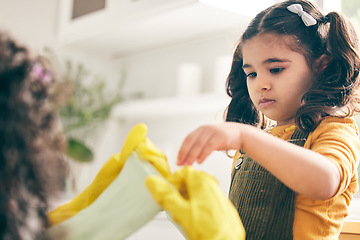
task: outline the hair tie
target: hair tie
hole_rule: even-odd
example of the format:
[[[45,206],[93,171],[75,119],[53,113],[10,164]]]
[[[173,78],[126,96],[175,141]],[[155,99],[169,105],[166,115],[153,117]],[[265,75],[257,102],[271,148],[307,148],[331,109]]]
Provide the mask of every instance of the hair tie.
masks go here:
[[[325,24],[328,23],[328,19],[325,15],[323,18],[323,21]]]
[[[311,26],[316,24],[317,22],[311,15],[305,12],[300,4],[293,4],[289,6],[288,5],[287,9],[292,12],[296,14],[301,17],[302,20],[306,26]]]

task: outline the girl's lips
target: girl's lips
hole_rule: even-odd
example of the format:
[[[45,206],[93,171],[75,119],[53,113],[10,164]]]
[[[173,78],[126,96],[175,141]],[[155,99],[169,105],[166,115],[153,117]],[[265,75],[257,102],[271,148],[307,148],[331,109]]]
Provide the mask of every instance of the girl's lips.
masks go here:
[[[260,100],[259,105],[262,107],[267,107],[275,103],[276,101],[272,99],[269,99],[263,98],[261,99]]]

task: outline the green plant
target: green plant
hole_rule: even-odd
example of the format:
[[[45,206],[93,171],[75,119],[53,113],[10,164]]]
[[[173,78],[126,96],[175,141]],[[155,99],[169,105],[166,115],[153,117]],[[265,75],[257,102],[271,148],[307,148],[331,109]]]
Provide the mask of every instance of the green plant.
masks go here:
[[[66,70],[65,75],[57,85],[54,92],[55,102],[58,106],[59,113],[63,121],[66,131],[70,132],[75,129],[95,124],[103,121],[108,118],[110,112],[113,106],[124,99],[121,88],[115,90],[115,94],[111,96],[107,94],[105,97],[105,80],[98,78],[90,85],[84,85],[84,79],[88,77],[89,73],[85,67],[81,64],[79,64],[74,67],[72,61],[66,61]]]
[[[46,49],[47,57],[52,65],[59,71],[59,78],[53,89],[52,98],[52,102],[56,111],[58,112],[67,141],[66,153],[71,159],[83,162],[89,162],[93,160],[93,152],[84,142],[84,137],[82,133],[92,133],[97,126],[105,121],[109,116],[112,108],[117,104],[125,99],[122,89],[124,84],[125,76],[124,70],[119,83],[118,88],[113,91],[114,94],[105,93],[106,80],[98,76],[91,75],[89,70],[80,63],[76,64],[69,60],[65,61],[64,67],[61,66],[55,55],[50,49]],[[87,81],[92,78],[91,82]]]

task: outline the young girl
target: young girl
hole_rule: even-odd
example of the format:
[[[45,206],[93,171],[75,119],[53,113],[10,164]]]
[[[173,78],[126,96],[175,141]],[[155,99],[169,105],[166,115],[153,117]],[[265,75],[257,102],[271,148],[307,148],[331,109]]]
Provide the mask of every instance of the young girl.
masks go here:
[[[37,57],[31,55],[27,48],[19,44],[5,33],[0,33],[0,239],[8,240],[13,239],[33,239],[48,226],[48,221],[46,216],[49,204],[49,200],[60,188],[63,170],[63,163],[59,148],[63,144],[56,140],[56,118],[49,106],[50,88],[54,80],[53,76],[44,61]]]
[[[353,27],[343,15],[332,11],[325,16],[311,2],[304,0],[291,0],[276,4],[261,12],[252,20],[242,36],[234,53],[231,71],[227,80],[227,94],[232,98],[227,110],[226,123],[202,126],[187,136],[180,149],[178,157],[178,165],[191,165],[196,161],[201,164],[213,150],[241,149],[235,154],[229,197],[237,210],[244,225],[247,239],[337,239],[354,193],[358,190],[357,167],[360,156],[360,146],[357,126],[351,116],[359,110],[359,69],[358,40]]]

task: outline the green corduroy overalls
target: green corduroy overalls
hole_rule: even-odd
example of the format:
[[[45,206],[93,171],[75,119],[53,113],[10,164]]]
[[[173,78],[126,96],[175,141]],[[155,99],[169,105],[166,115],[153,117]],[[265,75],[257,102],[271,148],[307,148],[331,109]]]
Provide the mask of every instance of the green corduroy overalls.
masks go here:
[[[293,226],[295,209],[296,193],[286,186],[260,165],[245,154],[243,157],[241,164],[236,165],[232,172],[229,194],[229,198],[237,210],[245,228],[247,240],[258,240],[263,239],[270,240],[293,239]],[[308,134],[296,129],[291,137],[288,141],[299,146],[303,146],[307,138]]]

